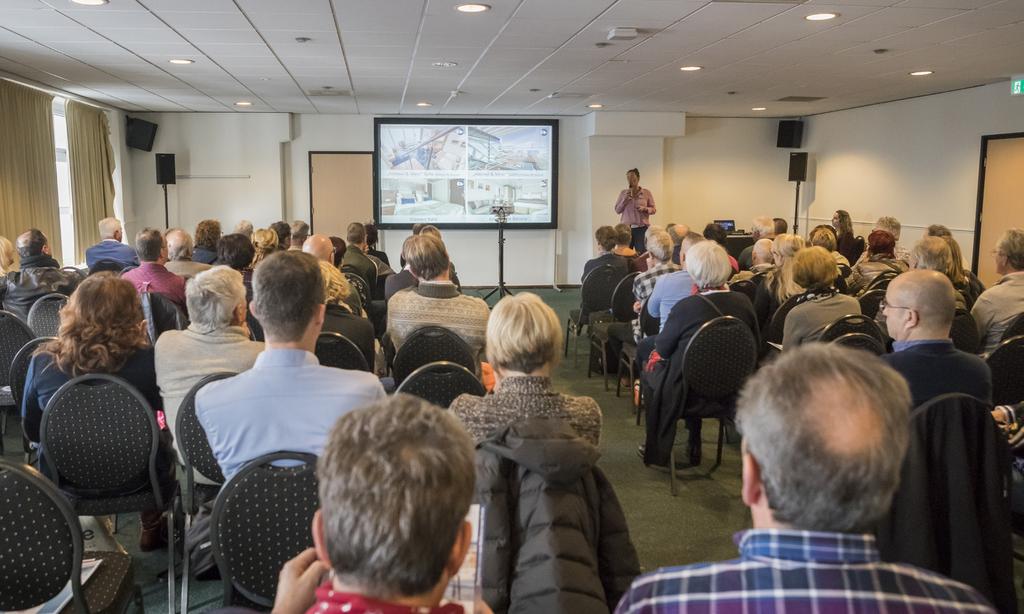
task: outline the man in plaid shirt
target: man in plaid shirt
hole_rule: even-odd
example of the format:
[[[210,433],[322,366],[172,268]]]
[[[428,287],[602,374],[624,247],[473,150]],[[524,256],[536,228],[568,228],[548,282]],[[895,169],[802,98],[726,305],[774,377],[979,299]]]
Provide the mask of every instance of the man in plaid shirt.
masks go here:
[[[649,265],[647,270],[638,274],[634,280],[633,293],[636,300],[635,309],[638,313],[645,302],[653,292],[656,283],[659,277],[679,270],[678,266],[672,262],[673,241],[667,232],[653,228],[647,234],[648,261]],[[638,342],[642,337],[639,318],[633,320],[632,325],[634,340]]]
[[[759,613],[802,612],[887,612],[892,613],[995,612],[991,605],[974,588],[911,565],[881,562],[871,529],[890,507],[908,440],[909,389],[903,378],[876,358],[835,345],[808,344],[782,356],[750,378],[737,405],[737,422],[744,436],[742,458],[742,500],[750,508],[754,529],[736,535],[740,558],[729,561],[661,569],[637,578],[617,606],[616,614],[675,614],[684,612]]]

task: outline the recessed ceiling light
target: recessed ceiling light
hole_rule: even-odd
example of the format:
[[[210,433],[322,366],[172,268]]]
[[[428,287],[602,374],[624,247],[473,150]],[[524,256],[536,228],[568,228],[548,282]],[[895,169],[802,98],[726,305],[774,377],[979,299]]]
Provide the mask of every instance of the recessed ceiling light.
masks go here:
[[[432,103],[425,101],[421,101],[416,103],[416,106],[425,108],[427,107],[431,107]]]
[[[755,111],[763,111],[767,110],[766,107],[754,107],[750,110]]]
[[[451,61],[440,61],[436,62],[432,62],[432,66],[438,68],[452,68],[458,66],[457,62]]]
[[[109,0],[71,0],[73,3],[82,5],[91,6],[98,6],[102,5],[107,4]]]
[[[690,65],[692,66],[683,66],[679,69],[682,71],[689,72],[698,71],[702,69],[702,67],[700,66],[696,66]]]
[[[599,109],[604,107],[604,105],[600,103],[593,103],[588,105],[588,108],[595,109]]]
[[[243,100],[241,101],[234,102],[235,106],[244,107],[248,107],[252,106],[252,102]]]
[[[465,13],[479,13],[487,11],[491,9],[490,5],[478,3],[466,3],[455,6],[456,10]]]
[[[928,70],[921,70],[917,71],[914,71],[909,73],[910,76],[925,76],[933,74],[934,71]]]
[[[837,13],[818,13],[806,16],[805,19],[811,21],[825,21],[833,19],[840,15]]]
[[[187,59],[172,59],[168,61],[172,64],[181,65],[186,65],[193,64],[195,60]]]

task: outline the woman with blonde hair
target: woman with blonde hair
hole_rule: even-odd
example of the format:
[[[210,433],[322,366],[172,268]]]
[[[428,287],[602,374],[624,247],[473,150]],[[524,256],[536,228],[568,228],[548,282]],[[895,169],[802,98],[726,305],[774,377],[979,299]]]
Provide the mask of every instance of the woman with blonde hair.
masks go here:
[[[278,234],[272,229],[260,229],[253,232],[252,241],[255,250],[255,254],[252,261],[251,268],[253,269],[268,256],[278,250]]]
[[[971,309],[981,293],[985,291],[985,286],[971,270],[965,268],[961,247],[947,227],[940,225],[930,225],[926,232],[926,237],[937,237],[943,239],[949,247],[951,259],[950,268],[948,274],[954,286],[962,295],[965,300],[967,308]]]
[[[331,333],[338,333],[350,340],[361,350],[371,370],[375,363],[374,329],[371,322],[355,313],[352,306],[347,303],[352,293],[352,289],[346,277],[330,262],[319,261],[325,288],[325,311],[322,332]]]
[[[535,294],[525,292],[504,298],[497,303],[489,317],[486,332],[486,353],[488,361],[494,370],[496,382],[494,393],[483,397],[462,395],[453,401],[450,408],[477,442],[485,440],[494,432],[506,426],[530,418],[556,418],[569,422],[580,436],[595,445],[599,444],[602,419],[600,407],[592,398],[567,396],[555,391],[552,386],[551,375],[561,356],[562,327],[554,311]]]
[[[801,287],[793,281],[792,260],[797,253],[806,246],[804,239],[798,235],[792,234],[780,234],[773,239],[772,254],[776,267],[766,274],[764,282],[759,285],[755,297],[754,306],[760,328],[765,329],[780,306],[793,296],[803,291]]]
[[[44,408],[59,388],[73,378],[87,374],[105,374],[118,376],[140,392],[154,412],[162,410],[162,401],[156,379],[153,349],[148,340],[140,299],[133,284],[105,271],[82,281],[61,312],[61,322],[57,338],[40,346],[30,363],[23,395],[23,427],[26,436],[33,442],[40,442],[39,430]],[[160,535],[161,511],[142,512],[142,531],[140,537],[140,548],[145,551],[153,550],[165,544],[166,537]],[[156,464],[158,477],[169,486],[174,480],[173,468],[174,454],[170,432],[162,427]],[[74,495],[76,485],[62,480],[61,488]],[[45,456],[45,449],[40,449],[40,455]]]
[[[824,247],[812,246],[798,252],[793,258],[792,271],[794,283],[805,289],[795,300],[796,304],[785,316],[782,342],[784,351],[792,350],[801,344],[815,339],[828,324],[845,315],[861,313],[859,302],[853,297],[840,294],[835,285],[838,273],[834,258]]]
[[[9,272],[18,270],[18,255],[12,242],[5,237],[0,236],[0,274],[5,274]]]

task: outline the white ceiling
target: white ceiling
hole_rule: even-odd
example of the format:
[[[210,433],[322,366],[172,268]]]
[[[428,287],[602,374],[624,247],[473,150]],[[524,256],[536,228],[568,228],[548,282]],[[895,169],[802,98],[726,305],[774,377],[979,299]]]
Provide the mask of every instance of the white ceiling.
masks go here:
[[[684,111],[696,115],[793,117],[995,82],[1024,71],[1024,0],[807,0],[803,2],[676,0],[486,0],[494,9],[478,15],[455,12],[456,0],[113,0],[100,7],[85,7],[66,0],[0,0],[0,69],[130,111],[210,111],[395,114],[584,114],[591,102],[622,111]],[[599,48],[610,27],[639,27],[640,37]],[[827,11],[841,14],[832,21],[808,22],[805,15]],[[827,97],[810,103],[776,102],[790,95]],[[311,95],[327,85],[346,96]],[[935,70],[930,77],[909,77],[909,70]],[[457,61],[456,68],[433,68],[437,61]],[[195,59],[193,65],[171,65],[171,58]],[[703,65],[700,72],[680,72],[682,65]],[[233,104],[241,99],[254,103],[244,110]],[[764,114],[750,111],[756,105],[769,108]],[[429,109],[415,106],[421,100],[433,103]]]

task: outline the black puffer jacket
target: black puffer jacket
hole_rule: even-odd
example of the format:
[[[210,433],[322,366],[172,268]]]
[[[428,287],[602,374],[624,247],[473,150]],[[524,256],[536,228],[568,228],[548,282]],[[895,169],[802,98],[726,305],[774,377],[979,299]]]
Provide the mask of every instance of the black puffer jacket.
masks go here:
[[[548,614],[605,613],[612,610],[640,570],[637,555],[629,536],[624,515],[611,485],[595,463],[600,453],[563,421],[537,418],[511,425],[477,446],[477,499],[484,509],[484,550],[482,556],[483,598],[496,614],[515,613]]]

